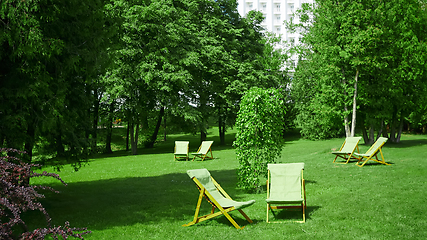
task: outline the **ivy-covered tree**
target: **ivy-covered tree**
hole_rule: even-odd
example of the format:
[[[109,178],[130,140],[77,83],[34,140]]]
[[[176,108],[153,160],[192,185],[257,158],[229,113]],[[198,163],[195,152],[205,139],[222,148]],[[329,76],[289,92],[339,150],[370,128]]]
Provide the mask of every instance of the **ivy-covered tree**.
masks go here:
[[[259,190],[261,185],[260,179],[267,176],[267,163],[273,163],[280,156],[283,145],[283,139],[282,135],[284,110],[283,105],[283,97],[280,90],[274,89],[265,89],[254,87],[244,94],[241,101],[236,124],[237,133],[235,143],[237,158],[239,162],[238,177],[238,186],[249,191]]]

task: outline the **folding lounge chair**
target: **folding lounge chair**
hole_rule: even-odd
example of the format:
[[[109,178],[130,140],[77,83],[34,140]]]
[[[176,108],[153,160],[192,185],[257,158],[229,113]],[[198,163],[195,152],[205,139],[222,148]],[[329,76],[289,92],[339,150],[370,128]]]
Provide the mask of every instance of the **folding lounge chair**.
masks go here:
[[[303,178],[304,163],[290,163],[288,164],[268,164],[267,196],[267,223],[270,223],[269,216],[270,209],[275,217],[276,216],[273,209],[290,209],[301,208],[303,221],[294,221],[297,222],[304,223],[305,221],[306,200],[305,181]],[[274,221],[274,223],[278,223],[281,221]]]
[[[358,154],[359,153],[359,149],[358,144],[361,138],[362,137],[347,137],[339,150],[340,151],[332,152],[332,154],[336,155],[336,156],[333,162],[335,162],[338,157],[345,159],[347,161],[344,163],[348,163],[350,160],[351,159],[355,159],[360,160],[352,154],[355,152],[356,149]]]
[[[242,229],[229,214],[232,210],[238,210],[245,218],[250,224],[252,221],[242,210],[242,209],[251,205],[256,201],[254,200],[243,202],[238,202],[231,199],[231,198],[211,176],[207,169],[197,169],[195,170],[188,170],[187,173],[189,176],[196,184],[200,192],[197,204],[193,221],[187,224],[182,225],[185,226],[190,226],[195,224],[212,218],[220,215],[224,215],[237,229]],[[212,205],[211,213],[203,216],[199,216],[200,209],[203,197]],[[217,213],[214,209],[218,209]]]
[[[193,162],[195,158],[198,157],[202,159],[202,162],[205,158],[212,159],[213,159],[213,155],[212,152],[211,147],[213,143],[213,141],[203,141],[201,145],[196,153],[192,153],[190,154],[194,155]],[[211,156],[208,156],[209,151]]]
[[[189,158],[189,142],[187,141],[175,141],[174,154],[174,160],[184,159],[188,160]]]
[[[355,156],[359,158],[358,162],[355,164],[362,168],[366,163],[369,159],[370,160],[383,164],[387,165],[391,165],[385,162],[382,151],[382,146],[386,143],[388,139],[383,137],[381,137],[377,139],[377,140],[368,150],[365,154],[363,154],[355,153]],[[379,159],[378,159],[377,155],[379,152],[381,156],[381,160]],[[360,165],[359,164],[360,162],[364,162]],[[375,157],[375,159],[372,158]]]

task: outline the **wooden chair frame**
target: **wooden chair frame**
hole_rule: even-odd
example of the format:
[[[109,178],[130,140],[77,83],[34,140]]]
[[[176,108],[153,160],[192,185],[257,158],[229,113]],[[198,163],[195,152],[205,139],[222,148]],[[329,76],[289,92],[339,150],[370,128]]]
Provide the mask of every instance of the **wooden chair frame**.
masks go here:
[[[302,168],[301,173],[302,189],[304,198],[302,202],[298,202],[280,203],[274,205],[281,205],[279,206],[272,206],[272,204],[271,203],[267,203],[267,215],[266,222],[269,223],[281,223],[290,222],[305,223],[306,218],[305,214],[306,208],[306,195],[305,184],[305,180],[303,177],[303,170]],[[273,209],[297,209],[301,208],[302,210],[302,216],[303,220],[301,221],[290,221],[292,220],[286,221],[270,221],[269,218],[269,211],[271,210],[274,216],[274,212]],[[270,196],[270,170],[268,170],[267,189],[267,200]],[[300,206],[298,205],[282,205],[285,204],[300,204]]]
[[[387,140],[382,139],[383,141],[380,145],[371,155],[365,156],[362,154],[356,154],[357,156],[361,156],[356,164],[357,166],[362,167],[370,160],[386,165],[391,165],[388,163],[386,163],[383,155],[382,148],[384,144],[385,144]],[[367,152],[371,151],[375,146],[375,142],[368,150]],[[381,159],[378,159],[378,153],[380,153],[381,157]],[[361,165],[358,163],[363,162]],[[362,160],[365,158],[366,158],[366,160]],[[380,139],[376,140],[379,141]],[[375,157],[375,159],[372,158]]]
[[[353,149],[351,153],[347,153],[343,152],[342,153],[334,152],[332,153],[336,155],[336,156],[334,159],[333,163],[335,163],[337,158],[339,157],[347,161],[344,162],[336,162],[342,164],[346,164],[352,159],[358,160],[359,162],[359,158],[353,155],[357,149],[357,153],[359,153],[359,148],[358,144],[361,138],[362,137],[356,137],[359,139],[356,144],[356,147]],[[348,140],[347,137],[346,139],[339,150],[340,151],[343,149]]]
[[[199,148],[198,149],[196,153],[190,153],[194,156],[192,160],[193,161],[198,157],[202,159],[203,162],[206,158],[210,159],[214,159],[211,147],[212,147],[213,141],[207,141],[203,141]],[[203,146],[203,144],[209,143],[210,142],[210,145],[206,153],[200,153],[201,150]],[[210,156],[208,156],[208,154],[210,151]]]
[[[193,177],[193,180],[196,184],[200,192],[198,199],[194,216],[193,221],[181,226],[190,226],[218,216],[223,215],[230,221],[235,228],[239,229],[243,229],[245,227],[240,227],[237,223],[229,214],[230,211],[236,210],[235,207],[223,208],[212,196],[205,188],[200,182],[197,178]],[[199,216],[202,200],[204,197],[212,206],[211,213],[203,216]],[[224,197],[233,200],[212,177],[211,178],[215,186]],[[237,209],[245,218],[250,224],[254,222],[244,213],[242,209]],[[219,210],[216,213],[215,210],[217,209]]]

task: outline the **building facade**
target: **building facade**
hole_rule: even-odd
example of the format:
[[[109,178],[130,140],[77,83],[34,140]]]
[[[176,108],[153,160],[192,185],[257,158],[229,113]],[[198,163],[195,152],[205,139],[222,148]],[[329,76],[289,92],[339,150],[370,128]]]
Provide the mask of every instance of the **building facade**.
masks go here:
[[[238,11],[240,15],[244,17],[249,11],[253,10],[257,10],[262,12],[265,18],[262,24],[265,29],[270,32],[282,35],[282,41],[286,41],[290,44],[299,44],[299,33],[294,33],[288,32],[284,24],[284,20],[289,20],[293,17],[293,13],[299,8],[300,8],[302,3],[313,3],[313,0],[238,0]],[[293,23],[294,22],[298,23],[298,19],[293,19]]]

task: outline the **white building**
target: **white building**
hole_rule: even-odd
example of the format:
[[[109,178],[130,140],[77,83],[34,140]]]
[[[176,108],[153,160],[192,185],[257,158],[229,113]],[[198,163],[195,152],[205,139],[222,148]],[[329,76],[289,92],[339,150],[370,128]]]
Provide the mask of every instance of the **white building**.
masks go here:
[[[313,3],[313,0],[238,0],[238,11],[241,16],[245,17],[249,11],[253,10],[257,10],[263,13],[265,18],[262,24],[267,31],[275,33],[281,35],[283,41],[285,41],[289,44],[299,44],[299,39],[300,35],[298,33],[294,33],[288,32],[284,24],[284,20],[289,21],[293,17],[293,13],[299,8],[300,8],[302,3]],[[293,19],[293,23],[298,23],[299,19]],[[297,56],[292,56],[293,60],[296,60]],[[282,47],[286,47],[283,44]]]

